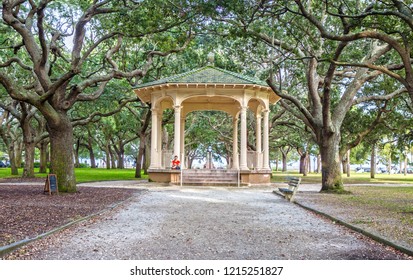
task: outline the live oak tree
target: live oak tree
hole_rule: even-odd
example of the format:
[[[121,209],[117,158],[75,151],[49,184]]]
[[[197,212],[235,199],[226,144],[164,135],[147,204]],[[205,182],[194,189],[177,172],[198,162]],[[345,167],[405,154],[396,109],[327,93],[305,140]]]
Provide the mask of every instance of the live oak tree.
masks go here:
[[[250,3],[251,7],[247,9],[241,5],[225,2],[215,20],[229,26],[232,32],[257,39],[265,43],[268,50],[269,65],[274,69],[268,80],[269,85],[283,99],[278,103],[305,123],[319,147],[322,163],[322,190],[339,192],[343,190],[339,152],[341,137],[341,127],[348,111],[356,104],[373,100],[387,100],[407,90],[401,86],[395,91],[386,95],[375,94],[368,96],[360,96],[364,85],[375,79],[383,73],[374,67],[365,67],[365,65],[374,65],[378,60],[391,68],[393,61],[390,46],[376,41],[372,41],[326,40],[321,36],[317,26],[312,26],[302,14],[306,11],[318,19],[320,23],[330,27],[341,36],[345,36],[358,28],[358,24],[345,17],[327,18],[327,12],[323,2],[306,1],[305,5],[299,6],[299,1],[283,1],[279,2],[267,1],[262,1],[258,3]]]
[[[157,56],[164,56],[182,49],[189,41],[188,33],[190,20],[194,19],[194,14],[179,6],[179,1],[174,5],[166,5],[161,1],[79,1],[73,2],[44,0],[38,1],[4,0],[2,4],[2,24],[13,36],[2,42],[3,53],[0,68],[0,83],[13,99],[30,104],[38,109],[47,121],[47,129],[50,138],[51,154],[51,172],[55,173],[59,179],[59,191],[68,192],[76,191],[72,148],[73,144],[73,126],[67,113],[77,101],[93,101],[101,96],[107,84],[113,79],[127,79],[132,83],[144,76]],[[136,59],[123,64],[121,54],[129,54],[129,59]],[[15,77],[17,73],[25,78],[26,83],[21,83]],[[162,40],[160,46],[151,43],[155,39]],[[98,64],[90,64],[90,60],[98,61]],[[172,37],[170,30],[176,32]],[[64,39],[72,41],[67,44]]]
[[[8,111],[19,123],[22,133],[22,142],[24,146],[24,165],[22,177],[25,178],[35,178],[34,170],[35,150],[36,146],[40,144],[44,139],[48,137],[44,123],[43,116],[39,115],[37,109],[29,104],[22,102],[14,101],[8,104],[2,104],[0,105],[3,109]]]
[[[376,41],[389,47],[389,59],[372,62],[366,61],[362,62],[354,60],[344,61],[335,60],[336,65],[363,67],[378,71],[391,77],[397,82],[404,86],[413,101],[413,69],[412,64],[413,20],[413,8],[411,1],[401,0],[361,1],[356,0],[322,1],[323,11],[325,11],[324,19],[315,13],[305,1],[299,0],[294,0],[297,8],[292,8],[291,11],[300,15],[307,19],[309,24],[314,25],[320,33],[323,38],[340,42],[371,41]],[[341,32],[330,24],[333,21],[342,21],[344,26],[350,27],[345,32]]]
[[[4,149],[1,151],[7,151],[8,159],[11,169],[11,175],[18,175],[18,169],[20,161],[22,149],[19,148],[19,143],[22,143],[21,138],[21,133],[18,127],[18,123],[16,119],[12,117],[12,115],[6,110],[0,110],[0,137],[4,145]]]

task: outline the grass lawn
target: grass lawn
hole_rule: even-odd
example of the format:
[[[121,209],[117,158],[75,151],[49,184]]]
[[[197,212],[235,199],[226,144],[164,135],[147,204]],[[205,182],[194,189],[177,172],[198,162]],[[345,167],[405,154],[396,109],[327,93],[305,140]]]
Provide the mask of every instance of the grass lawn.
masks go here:
[[[383,237],[388,240],[413,250],[413,174],[376,174],[376,178],[370,179],[370,173],[351,173],[350,178],[343,174],[343,180],[345,188],[349,193],[343,194],[304,192],[298,194],[297,201],[312,208],[328,214],[339,219],[363,229]],[[308,176],[303,176],[297,172],[274,172],[272,182],[285,182],[287,176],[293,176],[302,177],[302,184],[321,184],[321,174],[308,174]],[[389,186],[380,186],[374,184],[389,184]],[[363,184],[363,186],[355,186],[350,184]],[[399,186],[410,184],[412,186]]]
[[[352,172],[350,178],[343,174],[343,180],[344,184],[357,184],[380,183],[391,183],[398,184],[396,183],[405,184],[413,184],[413,174],[407,174],[405,177],[404,174],[376,174],[375,178],[373,179],[370,178],[370,173],[358,173]],[[296,176],[302,178],[302,183],[306,184],[321,184],[321,174],[308,173],[308,176],[303,176],[296,171],[289,171],[285,172],[273,172],[272,182],[282,182],[286,181],[284,177],[291,176]]]
[[[134,177],[135,175],[135,169],[106,169],[77,168],[75,171],[76,179],[78,183],[94,181],[117,180],[139,180]],[[10,176],[11,172],[10,168],[0,168],[0,178],[11,178],[16,177],[16,178],[20,177],[24,170],[19,169],[19,174],[21,175],[15,176]],[[35,173],[36,177],[41,178],[46,177],[46,174]],[[147,175],[143,175],[143,179],[147,179]],[[35,169],[36,173],[39,170]]]
[[[349,186],[344,188],[350,192],[350,194],[303,193],[299,194],[297,201],[301,202],[306,205],[363,229],[376,234],[405,247],[413,251],[413,185],[410,187],[403,187],[391,186],[387,187],[371,186]]]

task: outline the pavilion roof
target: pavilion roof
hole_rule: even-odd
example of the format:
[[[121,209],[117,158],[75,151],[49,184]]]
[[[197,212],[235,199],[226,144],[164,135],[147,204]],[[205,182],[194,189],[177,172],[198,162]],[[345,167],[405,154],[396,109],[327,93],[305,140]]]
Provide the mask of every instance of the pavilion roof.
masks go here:
[[[151,82],[140,84],[134,88],[137,89],[159,85],[164,84],[227,84],[238,84],[257,85],[267,87],[269,86],[266,83],[257,79],[236,73],[213,66],[206,66],[201,68],[200,68],[176,75],[164,78]]]
[[[142,102],[150,103],[151,99],[151,95],[154,91],[167,88],[211,88],[209,87],[227,89],[242,88],[266,91],[269,93],[269,100],[271,104],[275,104],[280,98],[268,85],[268,84],[255,78],[250,77],[226,70],[210,65],[204,67],[192,70],[187,72],[146,83],[140,84],[134,87],[134,91]]]

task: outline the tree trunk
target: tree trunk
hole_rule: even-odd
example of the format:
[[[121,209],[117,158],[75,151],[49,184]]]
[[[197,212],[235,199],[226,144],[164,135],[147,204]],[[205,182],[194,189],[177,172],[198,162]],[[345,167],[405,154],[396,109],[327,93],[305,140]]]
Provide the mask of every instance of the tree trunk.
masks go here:
[[[80,166],[79,155],[80,143],[80,139],[78,138],[76,142],[75,149],[74,148],[74,153],[75,165],[74,163],[75,168],[79,168]]]
[[[112,169],[116,169],[116,159],[114,155],[114,153],[110,146],[109,147],[109,151],[110,157],[111,167]]]
[[[119,169],[123,169],[125,168],[124,163],[124,152],[123,148],[122,148],[119,153],[118,156],[118,167]]]
[[[91,164],[91,168],[96,168],[96,162],[94,153],[93,148],[93,139],[90,134],[89,132],[88,139],[88,143],[87,148],[89,151],[89,155]]]
[[[286,172],[287,170],[287,156],[284,154],[282,154],[282,172]]]
[[[343,185],[341,173],[341,163],[339,153],[340,134],[336,132],[329,135],[324,135],[321,140],[320,151],[321,155],[322,173],[322,187],[321,191],[328,192],[343,192]]]
[[[51,161],[50,172],[57,175],[58,182],[58,188],[60,192],[76,192],[76,181],[74,169],[73,152],[73,128],[68,117],[65,113],[59,113],[59,120],[48,120],[48,124],[47,129],[49,133],[51,153]]]
[[[303,176],[307,176],[308,174],[308,168],[309,156],[307,152],[305,152],[304,165]]]
[[[35,150],[35,146],[34,142],[30,142],[25,144],[25,160],[22,177],[25,178],[33,178],[35,177],[34,170],[34,160]]]
[[[304,152],[305,153],[301,153],[300,157],[300,161],[299,172],[300,174],[304,174],[305,173],[306,165],[306,153]]]
[[[94,147],[89,146],[89,155],[91,164],[91,168],[96,168],[96,162],[94,153],[93,148]]]
[[[370,169],[370,176],[371,178],[375,178],[376,170],[376,147],[373,143],[372,148],[371,154]]]
[[[347,177],[350,177],[351,173],[350,166],[350,148],[347,152]]]
[[[321,154],[317,155],[317,170],[316,172],[317,174],[321,172],[321,155],[319,155]]]
[[[111,159],[110,155],[109,146],[107,145],[106,144],[105,148],[104,152],[105,150],[106,164],[106,169],[110,169],[111,167]]]
[[[15,163],[17,168],[20,168],[22,164],[22,152],[24,147],[23,146],[23,141],[19,141],[19,142],[16,143],[16,142],[13,143],[14,149],[14,153]]]
[[[144,157],[145,147],[145,135],[140,134],[140,141],[139,145],[137,158],[136,162],[135,177],[136,178],[142,178],[141,174]]]
[[[15,148],[13,143],[11,142],[9,146],[8,147],[8,152],[11,169],[11,175],[18,175],[18,166],[16,161]]]
[[[282,172],[286,172],[287,170],[287,157],[288,153],[291,149],[291,147],[287,147],[286,151],[285,149],[284,151],[282,147],[280,148],[279,148],[281,152],[282,156]]]
[[[40,164],[39,173],[47,173],[47,156],[48,142],[44,140],[40,142]]]
[[[30,118],[26,117],[24,117],[24,119],[20,122],[23,134],[23,140],[25,152],[25,160],[22,177],[25,178],[33,178],[35,177],[34,172],[34,166],[35,146],[34,137],[31,126],[30,125]]]
[[[150,165],[150,149],[148,147],[150,146],[146,145],[148,146],[145,146],[144,157],[144,165],[143,167],[144,171],[144,175],[148,175],[148,168]]]
[[[407,157],[407,152],[406,150],[406,155],[404,157],[404,176],[408,175],[407,174],[407,166],[408,162]]]
[[[391,174],[392,168],[392,166],[391,153],[388,158],[388,163],[387,170],[388,168],[388,173]]]
[[[307,176],[308,172],[308,162],[307,164],[308,158],[308,152],[301,152],[300,155],[300,162],[299,173],[302,174],[304,175],[302,176]]]
[[[348,160],[347,156],[344,156],[341,161],[342,165],[342,170],[343,172],[341,173],[346,174],[347,172],[347,167],[348,163],[347,165]]]
[[[193,157],[189,156],[188,157],[188,161],[187,165],[188,163],[187,167],[188,169],[192,169],[193,161],[194,160]],[[231,160],[230,158],[229,160]]]

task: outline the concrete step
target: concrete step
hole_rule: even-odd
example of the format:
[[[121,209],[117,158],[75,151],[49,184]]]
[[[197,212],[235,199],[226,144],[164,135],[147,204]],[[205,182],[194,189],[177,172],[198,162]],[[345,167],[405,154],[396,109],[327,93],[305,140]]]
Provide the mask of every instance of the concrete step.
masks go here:
[[[183,174],[183,177],[186,178],[237,178],[237,174],[233,175],[227,174],[215,175],[217,174]]]
[[[230,182],[185,182],[182,184],[185,186],[213,186],[230,187],[234,187],[238,186],[238,183]],[[248,186],[248,184],[242,183],[240,183],[240,186]],[[175,185],[179,185],[179,182],[178,184]]]
[[[182,174],[183,176],[183,185],[191,185],[226,186],[238,186],[238,171],[234,170],[206,169],[189,169],[187,170],[183,170]]]

